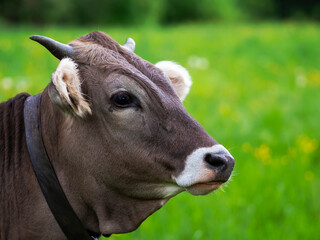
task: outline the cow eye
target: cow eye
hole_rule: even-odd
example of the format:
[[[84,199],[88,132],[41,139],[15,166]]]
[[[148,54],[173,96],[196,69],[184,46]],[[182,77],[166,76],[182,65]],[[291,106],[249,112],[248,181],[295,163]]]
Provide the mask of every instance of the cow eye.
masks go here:
[[[129,93],[127,92],[121,92],[114,94],[111,98],[111,103],[115,106],[121,108],[131,107],[137,105],[137,99]]]

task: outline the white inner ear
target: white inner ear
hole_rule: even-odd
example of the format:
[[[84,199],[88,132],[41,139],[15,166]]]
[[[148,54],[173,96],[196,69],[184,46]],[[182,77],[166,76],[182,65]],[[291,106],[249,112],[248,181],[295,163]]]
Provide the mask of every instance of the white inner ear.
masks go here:
[[[91,114],[91,110],[89,105],[87,101],[85,100],[81,91],[81,83],[78,74],[77,64],[69,58],[65,58],[60,61],[56,71],[52,74],[52,81],[59,95],[59,96],[55,97],[54,101],[63,107],[67,107],[71,108],[76,115],[83,117],[87,114]]]
[[[180,65],[174,62],[170,61],[162,61],[157,63],[156,62],[155,66],[162,70],[169,78],[172,82],[175,90],[181,101],[183,101],[189,92],[192,84],[191,76],[190,75],[186,69]]]

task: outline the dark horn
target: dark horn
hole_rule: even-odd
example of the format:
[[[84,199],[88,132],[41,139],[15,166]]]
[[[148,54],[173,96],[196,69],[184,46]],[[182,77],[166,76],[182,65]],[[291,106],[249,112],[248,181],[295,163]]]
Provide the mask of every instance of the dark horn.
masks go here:
[[[65,57],[71,57],[73,52],[72,47],[66,44],[63,44],[45,36],[34,35],[29,38],[39,43],[49,50],[54,56],[60,60]]]
[[[135,41],[131,38],[127,38],[126,43],[122,46],[124,47],[129,50],[129,51],[134,52],[135,48]]]

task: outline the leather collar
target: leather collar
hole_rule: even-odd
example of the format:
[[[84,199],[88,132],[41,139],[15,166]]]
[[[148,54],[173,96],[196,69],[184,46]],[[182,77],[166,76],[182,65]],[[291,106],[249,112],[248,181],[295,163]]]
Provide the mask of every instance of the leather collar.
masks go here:
[[[88,240],[97,239],[102,235],[86,230],[67,199],[57,177],[53,167],[49,159],[43,143],[41,128],[40,112],[41,94],[37,95],[28,97],[25,102],[24,107],[24,117],[26,140],[28,150],[34,171],[43,194],[47,202],[49,207],[61,229],[65,235],[69,240]]]

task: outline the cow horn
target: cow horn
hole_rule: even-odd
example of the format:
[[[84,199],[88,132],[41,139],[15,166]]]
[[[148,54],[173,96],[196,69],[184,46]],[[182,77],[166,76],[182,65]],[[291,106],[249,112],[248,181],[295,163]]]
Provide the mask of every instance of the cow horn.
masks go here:
[[[129,51],[134,52],[135,48],[135,41],[131,38],[127,38],[126,43],[122,46],[124,47],[129,50]]]
[[[72,47],[66,44],[63,44],[45,36],[34,35],[29,38],[39,43],[49,50],[54,56],[60,60],[65,57],[71,57],[73,52]]]

